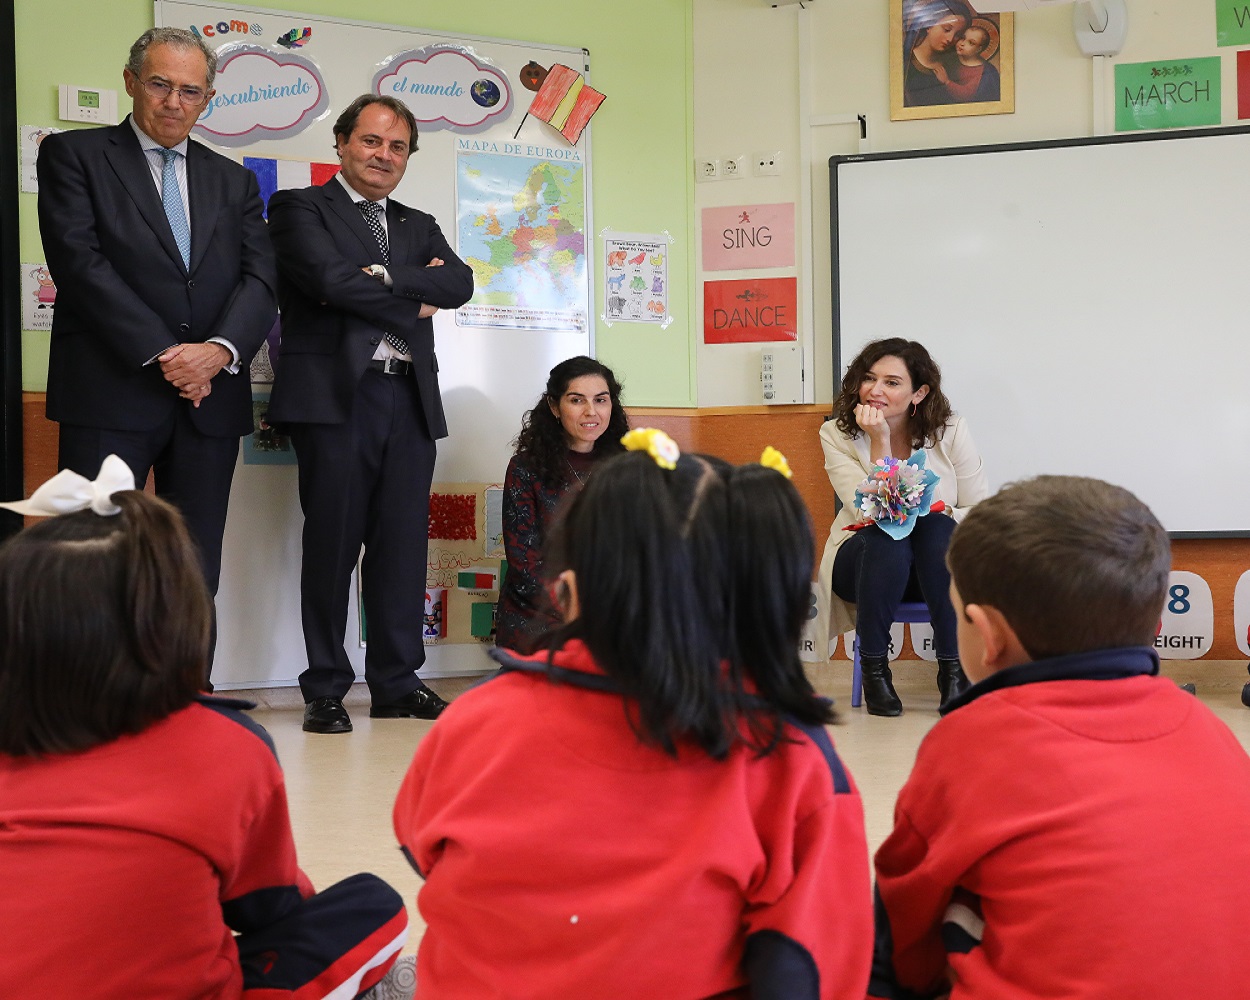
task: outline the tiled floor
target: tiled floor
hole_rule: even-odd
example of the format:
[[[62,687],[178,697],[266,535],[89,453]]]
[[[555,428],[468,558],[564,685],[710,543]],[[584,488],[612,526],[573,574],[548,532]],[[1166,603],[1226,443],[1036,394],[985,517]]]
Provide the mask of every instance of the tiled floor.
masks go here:
[[[391,808],[397,789],[417,744],[434,723],[410,720],[369,720],[366,698],[356,693],[347,701],[356,730],[340,737],[303,734],[301,713],[294,709],[260,709],[253,714],[274,737],[286,776],[296,840],[302,865],[319,888],[359,871],[373,871],[394,885],[407,900],[413,928],[407,951],[415,950],[423,927],[414,901],[421,882],[400,854],[391,827]],[[849,706],[849,665],[837,661],[811,673],[819,691],[836,699],[842,717],[831,733],[839,752],[855,777],[864,798],[869,845],[874,851],[890,830],[894,800],[911,767],[918,744],[938,718],[933,666],[918,662],[895,664],[895,679],[906,710],[900,719],[877,719]],[[1247,679],[1245,662],[1172,662],[1166,665],[1166,673],[1178,681],[1196,681],[1200,697],[1232,728],[1244,746],[1250,749],[1250,710],[1240,704],[1240,689]],[[448,700],[475,682],[473,678],[430,682]]]

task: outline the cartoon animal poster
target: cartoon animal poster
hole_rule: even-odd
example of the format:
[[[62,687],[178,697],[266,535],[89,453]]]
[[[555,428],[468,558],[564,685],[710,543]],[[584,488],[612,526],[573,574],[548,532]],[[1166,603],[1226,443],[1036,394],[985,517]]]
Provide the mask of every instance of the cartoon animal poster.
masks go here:
[[[23,317],[23,330],[51,330],[56,298],[56,287],[45,263],[21,263],[21,278]]]
[[[605,234],[604,239],[604,321],[610,326],[615,322],[629,322],[653,324],[665,329],[672,320],[668,308],[668,274],[669,238],[665,235],[631,234]]]
[[[22,125],[20,129],[21,169],[21,191],[29,193],[39,193],[36,166],[39,145],[47,136],[64,130],[59,128]]]

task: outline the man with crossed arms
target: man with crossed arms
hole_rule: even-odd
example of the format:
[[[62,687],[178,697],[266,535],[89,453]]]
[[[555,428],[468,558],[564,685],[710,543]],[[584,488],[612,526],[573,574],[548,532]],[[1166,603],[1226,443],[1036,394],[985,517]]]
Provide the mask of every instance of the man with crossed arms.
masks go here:
[[[436,718],[447,705],[416,676],[425,656],[422,634],[426,571],[428,511],[437,440],[448,433],[439,390],[431,317],[438,309],[457,308],[473,295],[472,271],[454,254],[433,217],[389,197],[402,178],[418,135],[412,112],[401,101],[367,94],[349,104],[333,126],[342,172],[323,186],[274,193],[269,202],[269,227],[278,257],[282,344],[268,416],[288,429],[299,463],[299,495],[304,514],[301,613],[309,667],[299,677],[306,705],[303,730],[316,733],[349,733],[353,726],[342,702],[355,677],[344,648],[351,573],[363,544],[363,585],[367,640],[365,678],[371,694],[371,718]]]

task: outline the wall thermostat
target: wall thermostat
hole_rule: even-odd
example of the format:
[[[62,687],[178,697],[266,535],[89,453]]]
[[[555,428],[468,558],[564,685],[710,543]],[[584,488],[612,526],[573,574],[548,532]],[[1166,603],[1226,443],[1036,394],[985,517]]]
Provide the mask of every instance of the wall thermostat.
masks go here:
[[[113,90],[105,90],[65,85],[59,85],[59,118],[64,121],[77,121],[95,124],[117,124],[117,92]]]

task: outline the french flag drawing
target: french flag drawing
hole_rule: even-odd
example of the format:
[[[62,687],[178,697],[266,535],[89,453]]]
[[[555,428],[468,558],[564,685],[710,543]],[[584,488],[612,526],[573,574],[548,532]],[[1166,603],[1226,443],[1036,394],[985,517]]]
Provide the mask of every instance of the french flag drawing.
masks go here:
[[[267,212],[269,198],[277,190],[295,189],[315,185],[323,185],[339,172],[340,164],[245,156],[242,163],[257,176],[261,196]]]

